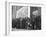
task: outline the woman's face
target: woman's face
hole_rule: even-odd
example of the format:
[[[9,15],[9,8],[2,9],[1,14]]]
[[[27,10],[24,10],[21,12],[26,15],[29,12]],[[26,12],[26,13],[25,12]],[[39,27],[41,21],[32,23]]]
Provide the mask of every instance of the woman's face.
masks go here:
[[[35,16],[38,16],[38,10],[34,11],[33,12],[32,14]]]
[[[36,10],[32,12],[33,17],[41,16],[40,15],[40,14],[39,10]]]

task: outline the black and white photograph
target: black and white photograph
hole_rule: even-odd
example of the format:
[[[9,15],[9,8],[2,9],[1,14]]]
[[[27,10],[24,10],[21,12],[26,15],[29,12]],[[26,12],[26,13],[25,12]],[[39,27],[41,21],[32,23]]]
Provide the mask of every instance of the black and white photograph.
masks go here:
[[[30,2],[20,2],[10,1],[12,2],[9,1],[7,2],[5,2],[5,33],[6,37],[7,35],[11,37],[16,37],[14,36],[19,37],[31,37],[29,36],[34,37],[38,37],[36,36],[40,37],[44,37],[45,35],[44,35],[46,31],[46,21],[45,23],[46,17],[45,18],[46,14],[46,5],[40,2],[41,3],[38,3],[34,2],[36,3],[32,2],[34,3]],[[44,36],[42,36],[43,34]],[[3,17],[3,19],[4,19],[4,18]],[[3,31],[4,31],[4,30],[3,29]]]
[[[12,31],[19,30],[41,30],[41,7],[36,7],[30,6],[28,10],[28,6],[12,6]]]

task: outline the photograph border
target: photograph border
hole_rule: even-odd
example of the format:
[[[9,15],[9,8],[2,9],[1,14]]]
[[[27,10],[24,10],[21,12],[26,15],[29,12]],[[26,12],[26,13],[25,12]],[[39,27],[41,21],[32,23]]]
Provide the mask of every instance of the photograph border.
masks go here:
[[[6,0],[5,5],[5,35],[7,35],[11,32],[10,27],[10,20],[9,22],[10,18],[10,4],[14,3],[16,4],[20,3],[18,4],[30,4],[36,6],[34,5],[39,5],[43,6],[45,4],[41,4],[37,3],[39,4],[33,3],[26,3],[14,2],[7,2]],[[31,29],[30,31],[32,31]],[[42,9],[42,8],[41,7],[41,9]],[[42,11],[41,10],[41,12],[42,12]],[[28,29],[28,31],[29,31],[29,30]],[[33,31],[34,31],[34,30],[33,29]],[[38,29],[38,31],[39,31],[39,30]]]

